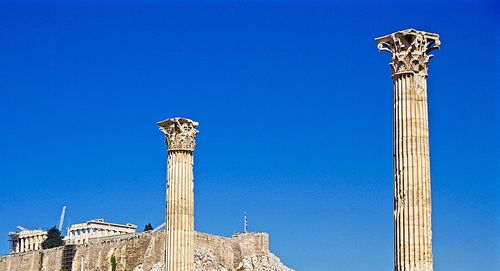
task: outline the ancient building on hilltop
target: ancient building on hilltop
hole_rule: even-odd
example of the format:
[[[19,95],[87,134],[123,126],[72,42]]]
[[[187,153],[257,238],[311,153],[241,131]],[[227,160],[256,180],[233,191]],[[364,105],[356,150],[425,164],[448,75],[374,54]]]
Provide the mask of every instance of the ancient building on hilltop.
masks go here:
[[[94,219],[84,223],[74,224],[69,227],[67,236],[64,238],[65,244],[80,244],[87,243],[90,239],[123,234],[134,233],[136,230],[137,226],[129,223],[125,224],[121,224],[106,222],[102,219]]]
[[[11,244],[12,253],[20,253],[30,251],[38,250],[42,248],[41,244],[47,237],[47,231],[43,230],[32,230],[24,229],[19,232],[10,232],[9,235]]]
[[[0,271],[111,271],[111,258],[116,259],[116,270],[135,271],[165,271],[165,243],[168,239],[165,235],[165,231],[148,232],[126,234],[89,239],[87,244],[70,245],[49,249],[12,254],[0,257]],[[202,233],[194,232],[194,262],[193,271],[255,271],[259,270],[274,271],[292,271],[281,263],[279,259],[269,251],[269,239],[268,234],[254,232],[237,234],[229,238]]]
[[[123,234],[134,233],[136,230],[137,226],[129,223],[125,224],[121,224],[106,222],[102,219],[96,219],[85,222],[71,225],[68,229],[68,234],[64,238],[65,244],[80,244],[87,243],[89,239]],[[47,231],[39,229],[33,230],[28,229],[18,226],[21,231],[9,232],[11,253],[20,253],[30,251],[34,251],[42,249],[41,243],[47,238]]]

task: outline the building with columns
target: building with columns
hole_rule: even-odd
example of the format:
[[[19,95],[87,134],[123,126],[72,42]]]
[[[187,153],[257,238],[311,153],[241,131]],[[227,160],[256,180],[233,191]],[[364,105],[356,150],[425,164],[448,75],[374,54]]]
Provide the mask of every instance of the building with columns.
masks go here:
[[[410,29],[390,34],[376,39],[379,50],[391,52],[390,66],[392,71],[393,89],[393,148],[394,170],[394,271],[433,271],[431,215],[430,155],[429,150],[429,138],[427,92],[427,82],[429,61],[433,56],[430,52],[440,48],[439,35]]]
[[[166,214],[166,242],[165,271],[195,271],[194,258],[194,182],[193,169],[194,159],[193,154],[195,146],[195,138],[198,132],[197,127],[198,123],[189,119],[181,118],[171,118],[157,123],[161,131],[165,134],[165,138],[167,147],[167,164],[166,181],[167,191]]]
[[[47,231],[43,230],[23,230],[19,232],[11,232],[9,233],[11,244],[12,252],[16,253],[20,253],[29,251],[38,250],[42,249],[41,244],[47,237]]]
[[[102,219],[94,219],[96,220],[91,220],[84,223],[72,224],[68,230],[68,235],[64,237],[65,244],[82,244],[87,243],[89,239],[94,238],[104,237],[131,233],[135,233],[137,226],[129,223],[125,224],[121,224],[106,222]],[[24,229],[19,232],[11,232],[9,233],[11,245],[12,253],[19,253],[42,249],[41,244],[47,237],[47,230],[28,230]]]
[[[64,239],[66,244],[80,244],[87,243],[89,239],[124,234],[132,233],[136,232],[137,226],[129,223],[125,224],[120,224],[105,222],[104,219],[95,219],[83,223],[75,224],[71,225],[68,231],[68,235]]]

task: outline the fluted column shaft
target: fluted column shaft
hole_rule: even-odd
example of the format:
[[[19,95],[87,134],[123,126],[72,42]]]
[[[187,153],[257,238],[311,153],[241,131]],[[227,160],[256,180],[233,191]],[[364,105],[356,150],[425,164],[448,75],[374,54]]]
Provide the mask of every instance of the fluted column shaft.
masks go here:
[[[166,215],[166,236],[165,271],[194,271],[194,196],[193,155],[195,144],[195,137],[198,132],[195,127],[199,124],[191,120],[182,118],[176,118],[157,123],[166,136],[167,152],[167,192]]]
[[[194,206],[193,159],[192,152],[184,151],[170,151],[168,154],[168,171],[166,224],[167,246],[166,252],[167,266],[166,271],[190,270],[194,270]]]
[[[15,242],[15,252],[18,253],[20,252],[20,239],[17,239]]]
[[[428,62],[432,56],[428,53],[440,47],[439,35],[430,33],[409,29],[401,31],[376,39],[379,44],[378,49],[391,52],[392,57],[390,65],[392,69],[394,109],[393,137],[394,175],[394,271],[433,271],[432,243],[430,167],[428,118],[427,97],[427,82]]]
[[[394,75],[394,174],[394,191],[395,263],[395,270],[432,270],[432,247],[431,214],[430,169],[428,124],[427,111],[427,97],[424,79],[415,78],[421,75],[409,74]],[[424,86],[420,89],[416,88],[416,80],[422,80]]]

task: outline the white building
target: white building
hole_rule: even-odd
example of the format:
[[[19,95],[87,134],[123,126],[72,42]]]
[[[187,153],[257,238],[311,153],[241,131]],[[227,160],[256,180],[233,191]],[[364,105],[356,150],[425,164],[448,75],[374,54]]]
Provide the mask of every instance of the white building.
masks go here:
[[[64,239],[67,244],[80,244],[87,243],[89,238],[96,238],[117,235],[131,233],[137,232],[136,231],[137,226],[129,223],[125,224],[120,224],[105,222],[104,219],[94,219],[84,223],[76,224],[71,225],[68,231],[68,235]]]
[[[11,232],[9,233],[11,244],[12,252],[17,253],[25,252],[29,251],[42,249],[41,244],[47,237],[47,231],[43,230],[23,230],[19,232]]]

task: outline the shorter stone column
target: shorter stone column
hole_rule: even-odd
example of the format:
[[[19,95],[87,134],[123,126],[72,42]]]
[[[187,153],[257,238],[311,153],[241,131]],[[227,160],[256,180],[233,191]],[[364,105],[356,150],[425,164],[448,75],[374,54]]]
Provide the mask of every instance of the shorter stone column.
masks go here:
[[[15,240],[15,244],[14,245],[16,254],[17,253],[21,252],[20,251],[20,245],[19,241],[20,242],[19,238]]]
[[[188,119],[182,118],[173,118],[158,123],[159,128],[165,135],[167,147],[167,199],[166,222],[165,234],[166,240],[165,271],[194,271],[195,267],[194,262],[194,199],[193,154],[195,146],[195,138],[198,132],[197,127],[198,123]]]
[[[41,244],[42,244],[44,240],[44,236],[42,235],[40,236],[39,237],[39,249],[42,249]]]

